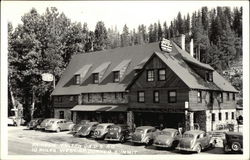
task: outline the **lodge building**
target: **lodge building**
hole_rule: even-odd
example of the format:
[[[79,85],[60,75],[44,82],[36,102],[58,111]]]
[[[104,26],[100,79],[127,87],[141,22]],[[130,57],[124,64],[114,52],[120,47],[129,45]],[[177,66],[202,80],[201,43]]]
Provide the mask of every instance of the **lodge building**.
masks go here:
[[[236,118],[236,101],[238,91],[217,72],[210,65],[202,63],[193,57],[193,50],[189,53],[185,51],[185,37],[181,36],[181,46],[178,46],[175,42],[171,41],[171,50],[166,50],[161,44],[164,42],[158,42],[103,51],[75,55],[64,72],[55,89],[52,94],[55,118],[64,118],[72,120],[76,123],[84,119],[102,122],[126,123],[131,127],[145,125],[159,126],[161,124],[165,127],[192,129],[197,125],[203,130],[208,131],[215,130],[227,124],[237,125]],[[192,48],[192,40],[190,46]]]

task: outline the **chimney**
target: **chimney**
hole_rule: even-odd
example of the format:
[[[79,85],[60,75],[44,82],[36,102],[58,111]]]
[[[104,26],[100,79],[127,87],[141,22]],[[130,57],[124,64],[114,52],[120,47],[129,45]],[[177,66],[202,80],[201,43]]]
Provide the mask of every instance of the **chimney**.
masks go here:
[[[185,49],[185,35],[183,34],[181,34],[181,47],[184,51]]]
[[[193,58],[194,56],[194,51],[193,48],[194,50],[193,45],[193,39],[191,39],[190,44],[190,54]]]

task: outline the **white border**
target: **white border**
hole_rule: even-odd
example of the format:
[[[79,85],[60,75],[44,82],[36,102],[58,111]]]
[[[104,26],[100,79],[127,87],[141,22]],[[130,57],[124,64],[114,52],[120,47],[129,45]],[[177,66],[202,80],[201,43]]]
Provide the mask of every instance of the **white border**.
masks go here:
[[[45,158],[54,159],[60,159],[64,160],[73,159],[86,159],[90,160],[105,159],[134,159],[138,160],[143,159],[152,159],[156,158],[160,160],[173,158],[176,159],[185,159],[189,158],[194,159],[212,159],[210,160],[219,159],[225,159],[229,160],[242,159],[249,159],[249,97],[249,37],[249,1],[203,1],[201,2],[197,1],[193,1],[193,4],[202,3],[206,6],[214,5],[215,4],[219,6],[226,6],[229,4],[241,4],[243,7],[243,69],[243,90],[244,98],[243,102],[244,108],[244,154],[242,155],[220,155],[216,154],[208,155],[204,156],[204,155],[158,155],[121,155],[117,156],[117,155],[112,156],[108,155],[101,155],[89,156],[83,155],[71,156],[59,155],[55,157],[50,155],[42,156],[35,155],[35,156],[8,156],[8,147],[7,142],[8,138],[7,133],[7,107],[8,103],[7,102],[7,73],[8,75],[7,58],[8,53],[7,50],[7,41],[8,43],[7,34],[7,10],[8,2],[4,1],[5,2],[1,2],[1,100],[1,146],[1,150],[0,154],[2,159],[9,159],[18,160],[22,159],[29,160],[39,159],[44,160]],[[64,1],[59,3],[69,3]],[[25,5],[26,1],[23,1],[24,6]]]

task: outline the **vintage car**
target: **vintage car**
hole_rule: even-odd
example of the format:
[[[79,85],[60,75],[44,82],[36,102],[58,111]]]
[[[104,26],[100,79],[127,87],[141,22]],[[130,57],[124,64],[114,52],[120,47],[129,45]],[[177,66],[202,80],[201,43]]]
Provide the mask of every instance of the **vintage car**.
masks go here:
[[[128,139],[130,131],[129,133],[129,130],[128,125],[122,124],[116,124],[118,125],[113,125],[109,128],[108,132],[105,137],[105,140],[108,141],[119,141],[119,142],[123,143]]]
[[[85,137],[89,137],[93,136],[94,132],[96,128],[99,123],[97,122],[88,122],[87,124],[83,125],[83,127],[75,134],[76,136]]]
[[[184,133],[182,137],[179,142],[178,146],[175,148],[181,151],[187,151],[200,153],[203,150],[210,147],[214,147],[216,142],[212,139],[210,135],[208,135],[205,131],[199,130],[192,130],[184,132]]]
[[[81,122],[73,126],[72,130],[71,131],[72,134],[74,135],[86,124],[90,122],[89,120],[82,120]]]
[[[109,127],[112,127],[110,126],[114,125],[114,123],[102,123],[98,125],[97,126],[92,137],[96,139],[104,139],[108,131]]]
[[[179,141],[182,136],[180,132],[176,129],[170,128],[166,128],[162,130],[154,139],[153,146],[164,148],[174,148],[178,145]]]
[[[156,135],[155,131],[156,133],[156,128],[151,126],[141,126],[136,128],[134,133],[132,134],[131,141],[132,142],[135,144],[136,143],[142,143],[147,145],[151,145],[153,142],[154,136]]]
[[[64,119],[51,119],[47,125],[46,124],[45,130],[48,131],[54,131],[58,132],[67,130],[71,130],[73,128],[74,124],[72,121],[67,121]]]
[[[243,136],[241,132],[226,132],[225,135],[225,140],[223,141],[224,151],[227,152],[243,152]]]
[[[27,125],[27,128],[31,130],[32,129],[36,129],[39,124],[40,126],[41,122],[45,119],[43,118],[34,118],[36,119],[32,119]]]
[[[40,125],[37,126],[37,129],[41,130],[45,130],[45,128],[49,123],[50,121],[54,119],[55,118],[47,118],[43,120],[40,124]]]

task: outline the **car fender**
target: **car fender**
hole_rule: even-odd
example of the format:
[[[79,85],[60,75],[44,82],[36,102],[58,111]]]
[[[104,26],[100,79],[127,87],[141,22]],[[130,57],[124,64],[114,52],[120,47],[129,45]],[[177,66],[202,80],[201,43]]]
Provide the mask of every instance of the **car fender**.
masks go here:
[[[201,144],[200,142],[197,142],[192,149],[194,150],[198,147],[196,146],[201,146],[202,151],[204,148]]]

